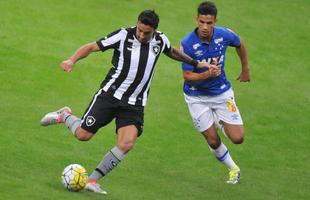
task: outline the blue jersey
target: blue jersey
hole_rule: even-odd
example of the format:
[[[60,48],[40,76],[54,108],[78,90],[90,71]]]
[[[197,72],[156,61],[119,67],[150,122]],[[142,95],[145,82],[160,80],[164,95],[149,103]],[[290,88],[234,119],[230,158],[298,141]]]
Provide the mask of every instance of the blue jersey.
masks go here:
[[[183,89],[185,94],[196,96],[199,95],[218,95],[223,93],[231,88],[231,84],[227,79],[224,71],[225,63],[225,57],[227,46],[240,47],[240,40],[239,36],[234,33],[230,30],[226,28],[220,27],[214,27],[213,35],[210,43],[201,40],[198,35],[196,31],[191,32],[183,39],[181,43],[185,53],[194,59],[201,61],[205,61],[210,63],[213,59],[217,59],[220,65],[222,65],[221,70],[221,75],[217,77],[214,77],[199,81],[191,82],[185,81]],[[186,63],[182,63],[182,69],[185,71],[191,71],[196,73],[200,73],[204,72],[208,70],[207,68],[198,68]]]

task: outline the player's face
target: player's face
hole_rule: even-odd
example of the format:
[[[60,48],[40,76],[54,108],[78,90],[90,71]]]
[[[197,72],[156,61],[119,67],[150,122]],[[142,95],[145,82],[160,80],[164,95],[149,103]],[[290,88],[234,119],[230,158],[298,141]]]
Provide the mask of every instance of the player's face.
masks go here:
[[[196,20],[198,28],[198,35],[203,39],[210,39],[213,33],[213,30],[215,25],[217,21],[215,17],[211,15],[198,15],[196,18]]]
[[[140,22],[137,23],[136,33],[136,37],[140,43],[145,43],[149,42],[152,38],[155,31],[156,30],[152,27],[148,25],[146,25]]]

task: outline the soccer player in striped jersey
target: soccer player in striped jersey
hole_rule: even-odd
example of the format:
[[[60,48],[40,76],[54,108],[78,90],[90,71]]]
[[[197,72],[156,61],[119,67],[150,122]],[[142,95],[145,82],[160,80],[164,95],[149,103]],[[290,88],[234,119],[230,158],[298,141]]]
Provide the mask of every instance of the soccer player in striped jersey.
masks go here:
[[[188,56],[178,49],[171,46],[167,36],[157,30],[159,19],[158,15],[152,10],[146,10],[140,13],[136,26],[128,28],[122,28],[117,30],[95,42],[89,43],[82,46],[70,57],[61,63],[61,69],[67,72],[72,71],[75,63],[79,60],[86,57],[91,53],[113,49],[112,67],[101,84],[101,88],[97,91],[81,119],[72,114],[71,108],[67,107],[62,108],[57,111],[48,113],[42,118],[41,123],[44,126],[55,124],[64,123],[78,140],[87,141],[91,139],[97,131],[115,119],[117,138],[116,146],[106,153],[102,160],[94,171],[90,175],[86,189],[93,192],[107,194],[98,184],[98,180],[109,173],[113,169],[123,160],[125,156],[133,147],[137,139],[141,135],[144,119],[144,107],[146,104],[153,75],[156,63],[161,53],[165,54],[171,58],[197,67],[207,67],[214,68],[217,66],[204,62],[199,62]]]
[[[201,3],[198,8],[198,13],[196,18],[197,28],[191,32],[182,40],[181,49],[188,55],[197,60],[213,63],[219,66],[220,73],[214,73],[212,68],[200,68],[184,63],[182,65],[184,80],[184,89],[185,100],[187,104],[195,126],[198,131],[203,135],[207,142],[211,151],[217,159],[228,167],[229,171],[229,177],[226,183],[233,184],[238,183],[240,175],[240,169],[231,157],[226,146],[222,142],[217,132],[215,124],[217,124],[232,142],[236,144],[241,144],[244,139],[244,133],[243,122],[235,101],[234,94],[230,83],[227,79],[224,71],[226,52],[227,47],[231,46],[235,47],[236,51],[239,56],[242,66],[242,71],[240,75],[237,79],[241,82],[246,82],[250,81],[250,76],[246,49],[244,43],[237,34],[226,28],[214,26],[216,25],[217,8],[213,2],[206,1]],[[200,75],[205,73],[210,73],[207,78]]]

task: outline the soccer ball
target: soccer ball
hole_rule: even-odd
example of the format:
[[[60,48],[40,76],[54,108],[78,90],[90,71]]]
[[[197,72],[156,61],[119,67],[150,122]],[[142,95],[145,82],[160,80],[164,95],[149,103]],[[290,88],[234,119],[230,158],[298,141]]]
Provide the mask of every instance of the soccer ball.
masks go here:
[[[70,191],[74,191],[76,192],[81,190],[86,186],[88,179],[88,175],[86,169],[82,166],[78,164],[71,164],[64,169],[61,176],[62,182],[65,188],[66,188]]]

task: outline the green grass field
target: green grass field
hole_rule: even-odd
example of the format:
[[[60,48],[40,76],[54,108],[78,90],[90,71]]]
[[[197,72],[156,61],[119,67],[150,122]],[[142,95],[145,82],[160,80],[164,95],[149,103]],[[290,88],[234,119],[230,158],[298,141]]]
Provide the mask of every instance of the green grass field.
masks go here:
[[[229,27],[239,34],[245,39],[248,49],[252,79],[250,84],[241,84],[233,79],[239,75],[241,67],[234,50],[230,49],[227,56],[226,71],[233,85],[237,102],[245,123],[246,139],[242,145],[234,145],[224,137],[221,138],[229,148],[231,154],[242,170],[243,176],[239,185],[232,186],[225,183],[228,172],[211,154],[205,142],[193,127],[182,93],[182,78],[180,64],[162,56],[158,63],[145,113],[145,125],[143,134],[132,151],[120,165],[100,182],[108,191],[109,195],[105,197],[84,191],[77,193],[67,192],[60,182],[60,174],[65,166],[72,163],[80,163],[90,172],[95,168],[102,157],[115,144],[114,123],[102,129],[91,141],[85,143],[75,140],[63,126],[44,128],[39,125],[39,121],[45,113],[66,105],[71,107],[77,116],[81,116],[110,67],[111,52],[94,54],[78,63],[72,73],[65,73],[60,70],[59,63],[68,57],[82,44],[96,40],[116,29],[135,25],[137,16],[144,9],[155,9],[161,17],[159,29],[167,35],[174,46],[178,46],[183,36],[195,27],[196,7],[201,1],[127,0],[114,1],[60,0],[1,0],[0,5],[0,83],[0,199],[27,199],[31,200],[56,199],[167,200],[238,199],[247,200],[303,200],[310,199],[310,166],[309,157],[310,129],[309,125],[310,111],[309,77],[310,73],[309,59],[310,43],[310,1],[306,0],[289,1],[271,0],[252,1],[240,0],[217,0],[219,25]]]

